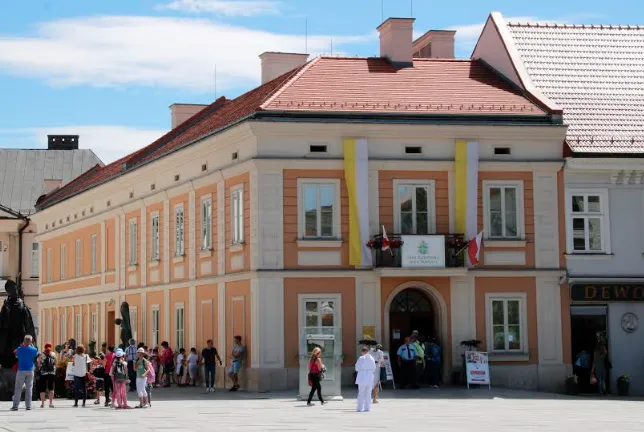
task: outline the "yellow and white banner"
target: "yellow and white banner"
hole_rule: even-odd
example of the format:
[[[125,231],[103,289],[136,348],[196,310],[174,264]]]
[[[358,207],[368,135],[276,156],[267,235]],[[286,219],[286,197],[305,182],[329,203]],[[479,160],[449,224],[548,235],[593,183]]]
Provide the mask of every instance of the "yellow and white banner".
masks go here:
[[[372,262],[371,250],[367,246],[369,235],[368,190],[368,143],[366,139],[345,138],[344,143],[344,162],[345,180],[347,185],[349,202],[349,235],[350,265],[357,266],[370,266]]]
[[[456,231],[465,235],[465,242],[476,237],[478,232],[477,226],[478,194],[479,149],[478,142],[459,139],[456,142],[455,171],[455,201]],[[468,257],[468,264],[471,264]]]

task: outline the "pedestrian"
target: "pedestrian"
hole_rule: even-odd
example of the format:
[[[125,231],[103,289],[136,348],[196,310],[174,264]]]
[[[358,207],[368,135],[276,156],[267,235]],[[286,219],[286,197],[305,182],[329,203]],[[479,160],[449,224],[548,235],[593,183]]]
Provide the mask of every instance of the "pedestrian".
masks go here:
[[[109,375],[112,368],[113,363],[115,359],[115,346],[111,345],[107,347],[107,353],[105,356],[105,367],[106,375],[104,385],[105,383],[105,407],[109,407],[111,400],[110,395],[113,390],[114,386],[113,378]]]
[[[147,352],[144,356],[145,359],[148,360],[148,375],[146,381],[146,388],[148,407],[151,407],[151,402],[152,390],[153,386],[156,382],[156,372],[153,364],[149,359]]]
[[[85,352],[84,345],[80,344],[76,346],[76,353],[72,359],[74,382],[74,398],[75,402],[74,407],[78,407],[78,401],[82,396],[82,407],[86,406],[87,393],[86,382],[89,369],[89,365],[91,361],[90,357]]]
[[[184,385],[184,382],[183,378],[185,374],[185,366],[184,368],[185,360],[185,349],[180,347],[179,352],[176,358],[176,368],[175,366],[176,373],[176,377],[177,385],[180,387]]]
[[[430,372],[429,378],[429,384],[434,388],[438,389],[441,382],[442,358],[442,350],[435,337],[432,337],[425,354],[428,360],[428,368]]]
[[[368,348],[365,345],[361,350],[361,356],[357,361],[355,367],[357,374],[355,382],[358,386],[357,411],[360,412],[369,412],[371,408],[371,395],[374,382],[374,376],[376,368],[376,364],[374,359],[369,352]]]
[[[416,379],[416,383],[418,383],[419,378],[423,377],[425,368],[425,355],[424,350],[419,340],[419,334],[418,330],[414,330],[410,338],[411,342],[414,347],[416,351],[416,371],[415,375]]]
[[[136,379],[136,384],[137,392],[140,402],[141,403],[134,408],[146,408],[148,404],[148,394],[146,389],[150,366],[149,361],[145,357],[146,351],[143,347],[137,348],[137,354],[138,358],[135,363]]]
[[[231,365],[229,371],[229,376],[233,383],[233,385],[229,391],[237,391],[239,388],[239,374],[243,365],[243,361],[245,360],[246,350],[245,346],[242,343],[242,336],[235,336],[233,342],[233,347],[231,355]]]
[[[201,355],[204,366],[205,373],[206,393],[214,392],[215,381],[216,373],[216,361],[218,361],[220,366],[222,366],[222,361],[220,357],[212,339],[207,340],[207,348],[204,348]]]
[[[155,378],[154,382],[152,384],[153,387],[158,387],[159,380],[161,372],[161,364],[160,360],[159,351],[157,347],[153,348],[152,353],[150,357],[150,361],[154,370],[154,374]]]
[[[199,357],[197,351],[194,346],[190,351],[187,361],[188,367],[188,381],[187,385],[191,385],[194,387],[196,387],[197,378],[199,366]]]
[[[95,387],[96,399],[94,403],[96,405],[100,405],[100,397],[105,391],[105,384],[106,378],[109,378],[105,368],[105,357],[103,353],[99,353],[99,356],[95,359],[97,363],[95,367],[92,372],[95,378]]]
[[[374,359],[376,366],[374,373],[374,378],[372,394],[373,401],[374,405],[378,403],[378,397],[380,386],[380,381],[386,381],[386,372],[384,358],[384,354],[382,350],[382,345],[378,344],[373,349],[370,354]]]
[[[607,351],[606,346],[603,342],[599,342],[594,352],[593,357],[593,364],[591,370],[591,379],[593,376],[596,378],[598,389],[599,395],[601,396],[605,395],[606,388],[605,381],[607,368],[606,366],[608,355]]]
[[[129,392],[136,392],[136,373],[134,368],[134,364],[138,357],[137,354],[138,347],[136,346],[136,342],[134,338],[129,339],[129,346],[125,350],[125,357],[127,362],[128,368],[128,377],[130,381],[129,386]]]
[[[163,372],[165,379],[164,387],[171,387],[171,382],[172,376],[175,367],[172,349],[170,347],[167,341],[162,341],[161,345],[163,349],[161,356],[162,363],[163,367]]]
[[[61,357],[64,359],[70,359],[73,357],[74,353],[73,349],[71,348],[70,341],[66,341],[68,342],[65,342]]]
[[[416,380],[416,364],[417,352],[415,348],[411,343],[410,337],[405,337],[404,344],[400,346],[397,352],[398,364],[402,372],[402,381],[400,387],[403,389],[409,386],[414,389],[419,389]]]
[[[112,367],[110,371],[110,375],[113,379],[113,405],[115,409],[129,409],[127,398],[127,391],[126,387],[128,383],[128,376],[127,363],[124,357],[124,352],[122,349],[118,348],[115,353],[115,358]]]
[[[25,387],[25,404],[26,410],[31,410],[31,406],[33,391],[34,374],[35,360],[38,355],[38,351],[33,345],[33,337],[30,335],[26,335],[23,340],[23,344],[16,349],[17,364],[18,366],[16,374],[14,390],[12,411],[17,411],[21,399],[23,384]]]
[[[40,408],[44,408],[46,398],[49,398],[49,407],[54,408],[53,400],[54,398],[54,388],[56,369],[56,357],[55,353],[52,349],[52,344],[48,342],[44,347],[44,352],[38,357],[38,368],[40,372],[39,388],[41,404]]]
[[[324,371],[326,370],[321,358],[322,351],[319,347],[315,347],[312,351],[311,357],[308,364],[308,379],[311,390],[307,402],[307,406],[313,406],[312,399],[316,391],[321,404],[325,404],[322,394],[321,381],[322,380]]]

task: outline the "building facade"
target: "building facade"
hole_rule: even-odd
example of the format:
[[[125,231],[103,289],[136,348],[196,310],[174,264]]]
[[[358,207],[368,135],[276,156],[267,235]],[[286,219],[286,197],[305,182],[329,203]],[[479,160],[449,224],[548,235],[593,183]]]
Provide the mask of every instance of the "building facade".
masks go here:
[[[444,348],[444,380],[462,368],[460,341],[478,339],[491,356],[492,380],[499,386],[554,390],[561,387],[570,368],[567,291],[561,288],[559,201],[562,165],[561,146],[566,133],[560,114],[519,90],[481,60],[453,60],[453,32],[430,32],[414,43],[412,19],[389,19],[380,26],[381,58],[319,57],[308,62],[305,55],[263,53],[263,85],[233,100],[221,99],[195,114],[153,144],[102,169],[88,173],[40,201],[37,215],[44,276],[39,304],[47,339],[116,342],[118,304],[128,301],[136,338],[154,346],[167,339],[173,347],[200,348],[212,337],[223,354],[230,351],[233,335],[241,335],[249,352],[242,379],[251,390],[306,387],[306,363],[313,343],[324,348],[329,393],[350,382],[360,339],[371,335],[393,352],[413,330],[436,337]],[[478,266],[467,266],[463,251],[466,240],[483,230],[486,242]],[[77,241],[96,243],[95,255],[72,253]],[[391,241],[392,251],[381,251],[383,228]],[[411,58],[433,52],[450,58]]]
[[[8,278],[17,282],[23,291],[26,305],[31,309],[36,329],[39,327],[38,316],[38,295],[41,257],[38,243],[35,239],[38,226],[30,219],[35,211],[35,203],[39,196],[69,182],[75,177],[97,165],[103,165],[92,151],[78,148],[79,137],[75,135],[50,135],[48,139],[48,147],[44,149],[0,149],[0,288],[4,296],[4,283]]]
[[[565,166],[561,174],[564,187],[560,192],[561,232],[567,233],[561,237],[562,265],[566,266],[571,318],[571,345],[567,352],[566,363],[575,361],[583,350],[592,355],[599,339],[606,339],[613,368],[610,372],[611,387],[616,390],[616,379],[623,374],[631,377],[631,393],[644,395],[644,376],[641,365],[644,358],[639,321],[644,315],[644,276],[642,269],[644,195],[643,176],[644,128],[641,119],[644,112],[644,94],[641,87],[644,62],[644,28],[636,26],[604,26],[507,23],[500,14],[492,13],[472,57],[484,60],[505,73],[519,86],[564,112],[564,122],[568,127],[564,148]],[[586,381],[589,375],[576,368]]]

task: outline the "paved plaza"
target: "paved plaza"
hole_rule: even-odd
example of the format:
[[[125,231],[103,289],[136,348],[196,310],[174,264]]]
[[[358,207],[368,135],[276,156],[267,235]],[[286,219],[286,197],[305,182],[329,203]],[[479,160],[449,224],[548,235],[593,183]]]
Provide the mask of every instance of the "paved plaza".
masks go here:
[[[105,431],[125,430],[134,432],[145,431],[315,431],[319,432],[396,430],[408,432],[415,431],[546,431],[623,432],[644,430],[644,402],[620,399],[572,398],[556,395],[516,391],[478,389],[469,391],[458,389],[407,391],[386,391],[381,404],[374,405],[371,413],[355,413],[355,390],[346,388],[344,401],[308,407],[289,393],[262,394],[241,392],[234,394],[222,391],[207,396],[198,389],[165,389],[154,392],[153,408],[123,411],[89,405],[84,409],[71,407],[72,401],[58,399],[56,409],[40,409],[37,403],[30,412],[25,411],[23,404],[18,412],[9,412],[10,402],[0,402],[0,431]]]

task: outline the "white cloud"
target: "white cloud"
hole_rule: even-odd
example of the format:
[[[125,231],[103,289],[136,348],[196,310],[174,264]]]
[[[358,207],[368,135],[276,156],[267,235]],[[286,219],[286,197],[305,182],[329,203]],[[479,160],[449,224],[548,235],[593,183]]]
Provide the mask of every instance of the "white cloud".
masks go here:
[[[188,89],[203,91],[213,89],[215,64],[217,69],[217,86],[223,90],[258,83],[260,75],[260,63],[257,56],[265,51],[303,52],[305,46],[304,35],[280,34],[230,25],[207,19],[186,19],[167,17],[99,16],[60,20],[39,24],[35,37],[9,37],[0,35],[0,68],[17,75],[41,78],[50,84],[59,86],[82,85],[105,86],[133,84]],[[346,44],[372,40],[372,35],[352,36],[308,35],[308,51],[313,55],[328,51],[331,37],[336,48]]]
[[[106,165],[151,143],[167,132],[167,130],[138,128],[118,125],[81,125],[74,126],[40,127],[20,129],[10,129],[0,130],[0,147],[14,147],[27,148],[46,148],[48,134],[79,134],[79,147],[93,150]],[[33,143],[39,143],[34,147]]]
[[[174,0],[169,3],[156,6],[159,9],[164,9],[189,13],[208,13],[225,16],[242,16],[246,17],[258,15],[279,14],[279,5],[276,1],[262,0],[253,1],[241,0]]]

